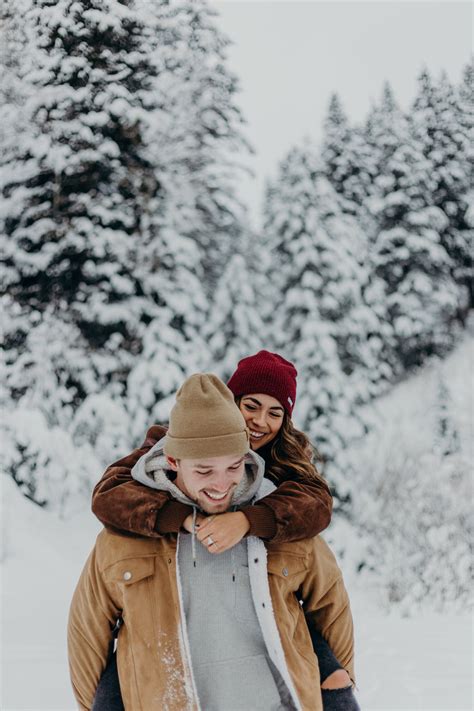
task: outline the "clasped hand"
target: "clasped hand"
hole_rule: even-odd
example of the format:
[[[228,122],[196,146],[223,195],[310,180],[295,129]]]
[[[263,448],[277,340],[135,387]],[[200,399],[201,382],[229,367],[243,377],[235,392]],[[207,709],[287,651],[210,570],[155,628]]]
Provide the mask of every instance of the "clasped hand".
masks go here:
[[[244,536],[248,533],[250,526],[248,519],[243,512],[237,511],[235,512],[228,512],[216,515],[204,516],[199,513],[196,517],[196,537],[207,549],[211,554],[219,554],[231,548],[241,541]],[[183,524],[183,528],[191,533],[193,519],[192,515],[188,515]]]

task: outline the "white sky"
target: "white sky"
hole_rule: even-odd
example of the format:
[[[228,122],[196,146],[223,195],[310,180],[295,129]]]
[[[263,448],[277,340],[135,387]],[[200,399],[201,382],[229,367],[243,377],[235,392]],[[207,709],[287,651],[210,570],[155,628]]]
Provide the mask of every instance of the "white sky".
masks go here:
[[[278,163],[290,147],[307,135],[319,142],[324,118],[331,93],[337,91],[351,120],[356,122],[364,118],[372,102],[379,98],[385,78],[391,81],[401,108],[408,109],[416,91],[416,79],[423,65],[436,75],[444,68],[453,82],[457,82],[472,50],[472,8],[469,2],[398,1],[378,0],[370,2],[249,0],[211,0],[210,4],[218,10],[220,17],[216,19],[225,33],[234,43],[228,50],[228,66],[240,77],[241,89],[239,104],[248,122],[246,133],[257,153],[249,162],[256,173],[256,179],[241,182],[242,197],[250,206],[253,219],[257,222],[265,175],[274,173]]]

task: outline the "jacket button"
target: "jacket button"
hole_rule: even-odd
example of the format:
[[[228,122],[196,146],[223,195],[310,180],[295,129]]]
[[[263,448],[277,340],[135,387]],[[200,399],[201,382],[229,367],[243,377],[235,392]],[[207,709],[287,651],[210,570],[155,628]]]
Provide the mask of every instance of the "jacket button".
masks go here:
[[[288,570],[285,566],[285,568],[283,568],[282,573],[284,577],[288,576]]]
[[[132,577],[132,573],[129,571],[125,571],[123,575],[123,579],[127,581],[131,579]]]

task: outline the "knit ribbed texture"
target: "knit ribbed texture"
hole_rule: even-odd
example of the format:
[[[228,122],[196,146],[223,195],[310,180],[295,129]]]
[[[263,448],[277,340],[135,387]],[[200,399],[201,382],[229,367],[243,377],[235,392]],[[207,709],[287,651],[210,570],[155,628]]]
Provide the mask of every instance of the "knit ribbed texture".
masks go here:
[[[235,397],[252,394],[262,393],[276,398],[291,416],[296,398],[296,380],[297,372],[293,364],[277,354],[262,350],[256,354],[240,360],[237,368],[227,384]]]
[[[193,513],[193,508],[189,505],[173,500],[164,504],[162,508],[158,511],[156,519],[155,530],[162,535],[169,533],[178,533],[182,528],[184,521],[187,517],[189,515]]]
[[[266,540],[270,540],[276,535],[277,529],[276,517],[273,511],[268,507],[263,504],[258,504],[258,503],[252,506],[245,506],[240,509],[248,519],[250,526],[250,528],[247,535],[252,536]]]
[[[235,403],[232,393],[218,377],[212,374],[193,374],[186,380],[178,391],[175,404],[170,415],[169,428],[163,443],[163,448],[166,455],[178,459],[192,459],[217,457],[229,455],[243,455],[249,451],[249,437],[244,418]]]

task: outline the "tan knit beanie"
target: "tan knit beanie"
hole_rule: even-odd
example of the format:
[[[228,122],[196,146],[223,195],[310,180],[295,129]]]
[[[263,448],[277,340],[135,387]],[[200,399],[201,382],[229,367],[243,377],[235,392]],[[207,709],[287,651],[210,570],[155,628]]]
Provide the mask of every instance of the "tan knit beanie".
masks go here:
[[[163,446],[165,454],[177,459],[190,459],[216,457],[228,455],[243,455],[249,451],[249,433],[244,419],[234,400],[234,395],[216,375],[199,373],[189,377],[178,390],[175,404],[170,415],[169,427]]]

